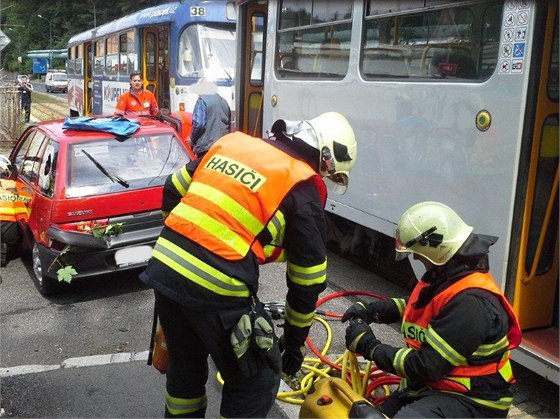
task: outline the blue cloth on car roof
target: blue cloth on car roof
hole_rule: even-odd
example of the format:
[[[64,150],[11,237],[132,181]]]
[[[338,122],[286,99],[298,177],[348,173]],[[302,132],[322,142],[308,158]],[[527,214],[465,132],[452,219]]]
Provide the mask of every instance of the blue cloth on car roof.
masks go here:
[[[66,130],[89,131],[96,131],[110,133],[114,134],[118,137],[127,137],[135,133],[140,128],[140,124],[135,120],[129,119],[122,116],[106,117],[94,117],[82,116],[73,118],[66,117],[64,122],[62,128]]]

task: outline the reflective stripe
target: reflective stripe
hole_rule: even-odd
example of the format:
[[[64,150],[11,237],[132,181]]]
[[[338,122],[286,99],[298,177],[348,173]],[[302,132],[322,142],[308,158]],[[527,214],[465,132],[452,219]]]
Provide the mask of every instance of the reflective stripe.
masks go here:
[[[394,367],[397,374],[398,375],[402,377],[407,377],[406,375],[404,366],[405,360],[409,353],[410,353],[414,350],[411,348],[402,348],[397,351],[393,360],[393,367]]]
[[[396,305],[399,312],[401,316],[402,317],[404,310],[406,306],[406,300],[402,298],[392,298],[393,301]]]
[[[307,314],[301,313],[294,310],[291,307],[287,302],[285,308],[285,320],[293,326],[303,328],[311,326],[312,323],[315,316],[315,311]]]
[[[246,285],[241,281],[226,275],[192,255],[163,237],[160,237],[156,243],[153,253],[153,257],[157,259],[185,277],[187,279],[217,294],[234,297],[248,297],[250,293]]]
[[[211,234],[215,239],[220,241],[232,249],[243,258],[247,254],[250,248],[249,244],[243,240],[240,236],[235,233],[224,224],[211,217],[211,216],[199,210],[180,202],[173,210],[173,214],[191,222],[203,230]]]
[[[208,185],[203,184],[195,181],[190,187],[189,192],[194,194],[214,203],[225,211],[251,232],[255,236],[263,230],[264,226],[250,211],[235,200],[221,191]]]
[[[322,284],[326,281],[326,273],[327,261],[325,260],[322,264],[309,267],[302,267],[289,262],[287,264],[287,273],[288,277],[293,283],[304,286],[309,286],[313,285]]]
[[[481,398],[471,397],[463,395],[465,397],[479,404],[492,408],[500,410],[506,410],[510,409],[513,401],[513,397],[503,397],[496,401],[480,399]],[[452,392],[442,391],[448,393],[457,394]]]
[[[508,358],[508,360],[504,366],[499,369],[499,373],[504,379],[508,383],[513,381],[514,379],[511,363]],[[509,350],[507,353],[508,357],[509,355]]]
[[[207,395],[205,394],[201,397],[189,399],[183,398],[174,397],[170,395],[167,391],[165,391],[166,401],[166,407],[169,412],[173,415],[177,415],[193,413],[207,408]]]
[[[286,226],[284,215],[281,211],[277,211],[271,219],[267,225],[267,228],[273,238],[271,243],[277,245],[283,244],[283,242],[285,231],[285,224]]]
[[[184,165],[180,170],[172,175],[172,182],[178,192],[181,196],[185,196],[192,180],[192,179]]]
[[[434,349],[445,359],[454,366],[467,365],[467,359],[452,348],[444,339],[440,337],[438,333],[430,326],[427,331],[426,336],[426,342]]]
[[[501,352],[509,346],[509,339],[505,336],[497,342],[492,344],[488,344],[480,345],[477,350],[472,354],[476,356],[486,357],[491,355],[495,353]]]

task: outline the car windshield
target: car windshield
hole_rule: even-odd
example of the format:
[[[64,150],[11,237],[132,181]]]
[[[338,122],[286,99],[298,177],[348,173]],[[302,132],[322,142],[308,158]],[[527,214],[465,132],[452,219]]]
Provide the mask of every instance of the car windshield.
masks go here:
[[[53,74],[53,80],[56,81],[67,81],[67,75],[65,74]]]
[[[189,159],[187,152],[177,137],[171,134],[159,134],[159,135],[131,137],[123,141],[115,139],[103,139],[73,144],[69,147],[66,197],[71,198],[107,194],[159,186],[163,185],[167,176],[180,169]]]

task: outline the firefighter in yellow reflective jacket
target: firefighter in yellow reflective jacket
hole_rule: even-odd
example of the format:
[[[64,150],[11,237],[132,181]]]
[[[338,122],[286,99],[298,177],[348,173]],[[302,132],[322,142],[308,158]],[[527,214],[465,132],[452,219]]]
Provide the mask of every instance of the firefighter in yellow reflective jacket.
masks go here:
[[[368,304],[356,303],[344,313],[342,321],[351,320],[346,332],[346,344],[348,349],[374,361],[378,367],[401,377],[401,385],[382,406],[383,413],[390,417],[506,417],[512,402],[511,385],[514,381],[510,360],[510,351],[521,343],[521,330],[512,308],[488,271],[488,251],[498,238],[472,233],[472,229],[450,208],[438,202],[422,202],[408,209],[400,219],[396,232],[396,244],[397,260],[411,253],[424,264],[426,271],[408,299],[395,298]],[[402,319],[401,328],[407,347],[397,348],[380,343],[367,323],[392,323]]]
[[[207,404],[205,386],[208,376],[207,357],[211,356],[224,380],[220,413],[221,417],[266,417],[275,400],[280,380],[280,370],[292,376],[299,370],[303,361],[302,348],[313,320],[317,298],[326,286],[326,235],[324,208],[327,191],[323,178],[342,190],[347,186],[349,173],[355,161],[357,149],[353,131],[347,120],[339,113],[329,112],[307,121],[279,120],[272,126],[270,139],[253,138],[240,132],[225,135],[212,145],[203,158],[185,166],[166,182],[162,209],[166,217],[165,226],[155,246],[153,256],[140,278],[155,290],[156,308],[167,341],[169,364],[167,372],[165,417],[204,417]],[[260,263],[287,260],[287,286],[285,322],[281,348],[275,334],[267,326],[272,324],[257,298]],[[256,329],[267,336],[270,345],[264,349],[256,338]],[[242,347],[244,327],[252,328],[254,334],[248,333],[247,345]]]
[[[1,261],[0,266],[6,266],[9,254],[9,247],[14,245],[21,239],[20,229],[18,225],[18,221],[23,220],[27,221],[29,217],[32,194],[31,190],[21,183],[10,179],[11,173],[11,163],[7,157],[0,155],[0,233]]]

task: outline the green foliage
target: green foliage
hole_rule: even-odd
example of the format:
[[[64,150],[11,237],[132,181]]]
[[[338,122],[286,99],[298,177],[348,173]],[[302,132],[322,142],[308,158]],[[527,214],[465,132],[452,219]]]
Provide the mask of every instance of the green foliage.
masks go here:
[[[88,28],[94,29],[94,19],[98,26],[141,9],[160,4],[169,3],[171,0],[118,0],[106,1],[96,0],[80,1],[58,0],[5,0],[1,2],[2,11],[0,17],[1,29],[11,40],[10,44],[1,51],[1,57],[0,67],[12,72],[32,74],[32,59],[26,56],[28,51],[46,49],[50,49],[52,40],[52,49],[66,49],[68,40],[74,35],[82,32]],[[55,59],[52,66],[64,68],[65,62],[61,59]],[[18,56],[23,57],[23,62],[18,64]],[[39,19],[38,14],[44,17]],[[95,17],[93,12],[95,4]]]
[[[115,235],[122,234],[122,227],[123,223],[117,223],[113,224],[110,224],[104,227],[96,224],[92,230],[92,235],[97,238],[100,238],[105,236],[108,237]]]
[[[57,272],[57,278],[59,282],[65,282],[70,283],[74,275],[77,275],[77,271],[71,266],[65,266],[64,268],[60,268]]]
[[[52,269],[55,264],[57,264],[61,267],[57,270],[57,278],[59,282],[65,282],[70,283],[72,279],[78,273],[71,264],[71,251],[74,250],[71,245],[66,245],[62,250],[55,258],[47,270],[48,271]],[[92,230],[92,235],[97,238],[108,237],[120,234],[123,232],[123,223],[108,224],[107,226],[95,225]]]

